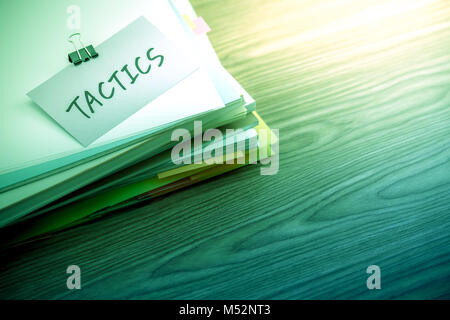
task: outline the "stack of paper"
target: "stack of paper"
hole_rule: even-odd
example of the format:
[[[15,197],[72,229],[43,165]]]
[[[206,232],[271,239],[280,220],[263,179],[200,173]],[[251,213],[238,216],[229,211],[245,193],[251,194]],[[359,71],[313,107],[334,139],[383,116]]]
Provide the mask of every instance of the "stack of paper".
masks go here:
[[[23,65],[24,73],[34,75],[33,79],[15,82],[13,90],[5,95],[7,100],[0,110],[2,150],[8,150],[0,159],[0,225],[3,229],[4,244],[10,245],[32,240],[101,216],[117,209],[162,195],[270,156],[270,130],[255,111],[255,101],[221,65],[206,35],[210,29],[203,18],[197,16],[188,0],[160,1],[135,1],[124,4],[107,2],[108,12],[103,13],[102,23],[87,23],[99,56],[76,66],[61,59],[63,45],[52,43],[54,37],[41,38],[41,44],[49,45],[45,51],[35,53],[35,58],[44,63]],[[80,8],[89,12],[92,18],[103,3],[81,2]],[[2,29],[12,28],[16,20],[7,20],[1,24]],[[35,27],[36,36],[55,29]],[[56,0],[52,10],[57,10],[60,2]],[[49,24],[60,22],[56,19]],[[261,139],[263,130],[265,139]]]

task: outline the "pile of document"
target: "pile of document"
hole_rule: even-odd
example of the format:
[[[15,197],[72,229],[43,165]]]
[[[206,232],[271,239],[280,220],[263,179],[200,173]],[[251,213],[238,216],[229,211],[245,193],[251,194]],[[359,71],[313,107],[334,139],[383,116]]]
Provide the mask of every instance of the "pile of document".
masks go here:
[[[46,32],[55,33],[39,40],[41,44],[48,45],[45,50],[36,52],[34,61],[22,66],[24,74],[35,74],[28,79],[15,81],[0,110],[2,154],[0,162],[0,227],[2,231],[2,245],[9,246],[35,240],[100,217],[122,208],[152,199],[268,157],[275,137],[256,111],[255,101],[222,66],[207,36],[209,27],[202,17],[197,16],[188,0],[156,1],[133,0],[125,3],[108,1],[82,2],[78,10],[90,17],[102,16],[102,21],[83,21],[83,40],[94,44],[98,57],[87,59],[75,66],[67,61],[68,47],[54,42],[60,33],[50,26],[59,23],[60,19],[48,12],[49,8],[37,9],[49,18],[48,27],[36,28],[36,37]],[[66,12],[58,0],[51,10]],[[72,54],[75,58],[85,51],[74,46]],[[9,22],[1,22],[1,27],[15,27]],[[106,6],[108,11],[100,14]]]

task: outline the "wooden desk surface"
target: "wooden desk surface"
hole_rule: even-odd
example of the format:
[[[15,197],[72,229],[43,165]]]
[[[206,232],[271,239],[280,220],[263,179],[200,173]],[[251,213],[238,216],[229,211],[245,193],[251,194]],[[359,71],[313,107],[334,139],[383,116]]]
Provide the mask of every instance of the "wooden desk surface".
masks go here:
[[[280,171],[274,176],[260,176],[260,167],[250,166],[146,204],[116,213],[103,219],[3,254],[0,272],[0,297],[31,298],[209,299],[392,298],[450,298],[450,1],[322,0],[289,1],[247,0],[211,1],[195,0],[192,4],[211,26],[210,38],[224,65],[256,99],[258,111],[270,126],[280,130]],[[73,264],[80,265],[82,274],[82,290],[70,291],[66,288],[66,267]],[[366,268],[373,263],[381,268],[381,290],[368,290]]]

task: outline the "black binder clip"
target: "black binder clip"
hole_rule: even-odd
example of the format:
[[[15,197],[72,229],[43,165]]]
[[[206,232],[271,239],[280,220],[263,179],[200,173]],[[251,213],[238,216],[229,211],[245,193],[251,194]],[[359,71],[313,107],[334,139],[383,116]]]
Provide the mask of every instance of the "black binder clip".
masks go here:
[[[98,53],[97,53],[92,45],[84,46],[84,45],[81,40],[81,34],[79,33],[75,33],[71,35],[70,35],[68,39],[68,41],[72,43],[76,51],[69,53],[68,57],[69,61],[69,62],[75,64],[73,65],[78,65],[83,62],[87,61],[94,58],[98,57]],[[77,41],[81,48],[79,50],[75,42]]]

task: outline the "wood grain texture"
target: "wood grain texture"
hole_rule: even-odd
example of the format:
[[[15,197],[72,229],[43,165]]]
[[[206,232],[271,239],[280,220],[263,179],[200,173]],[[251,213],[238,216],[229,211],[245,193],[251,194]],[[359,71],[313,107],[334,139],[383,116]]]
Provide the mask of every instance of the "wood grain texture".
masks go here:
[[[195,0],[193,5],[211,26],[210,38],[224,65],[257,101],[258,112],[271,127],[280,129],[280,171],[275,176],[261,176],[258,166],[250,166],[139,206],[110,215],[101,220],[58,234],[51,238],[2,253],[0,275],[0,298],[107,299],[298,299],[450,298],[450,1],[295,0],[287,1],[252,0],[205,1]],[[66,290],[66,267],[72,264],[80,265],[82,272],[82,291]],[[366,289],[366,267],[372,264],[381,266],[382,290]]]

